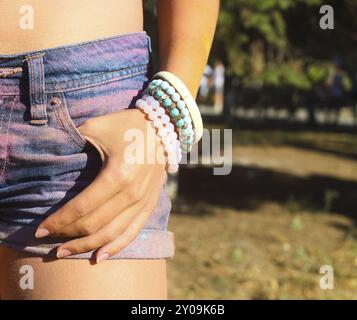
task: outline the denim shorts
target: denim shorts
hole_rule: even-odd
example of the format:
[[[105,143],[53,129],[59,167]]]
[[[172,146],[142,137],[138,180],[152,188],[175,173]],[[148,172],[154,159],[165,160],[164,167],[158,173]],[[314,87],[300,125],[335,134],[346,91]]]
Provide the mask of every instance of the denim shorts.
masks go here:
[[[36,239],[34,235],[36,228],[45,218],[79,193],[90,184],[99,172],[101,165],[101,159],[96,148],[87,141],[77,129],[87,119],[132,107],[148,82],[148,70],[151,50],[149,36],[143,31],[49,49],[12,55],[0,55],[0,244],[9,247],[32,254],[42,256],[54,256],[56,247],[69,239],[62,238]],[[167,226],[171,205],[164,185],[155,208],[141,232],[129,245],[111,259],[131,258],[136,259],[172,258],[174,251],[173,234],[167,230]],[[93,258],[93,251],[68,257],[88,259]]]

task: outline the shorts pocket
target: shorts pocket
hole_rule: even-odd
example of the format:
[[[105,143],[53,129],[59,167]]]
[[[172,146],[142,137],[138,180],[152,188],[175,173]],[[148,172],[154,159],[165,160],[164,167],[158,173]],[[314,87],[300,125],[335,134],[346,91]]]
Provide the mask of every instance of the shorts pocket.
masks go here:
[[[48,97],[49,105],[53,112],[60,129],[65,132],[71,144],[80,151],[83,149],[87,141],[80,133],[77,128],[83,124],[88,119],[99,116],[126,109],[133,106],[138,96],[148,80],[145,74],[141,74],[126,78],[76,90],[56,93],[53,94]]]
[[[81,134],[72,120],[68,111],[65,97],[63,93],[58,93],[50,97],[49,98],[49,103],[53,110],[55,116],[61,128],[66,134],[68,136],[69,140],[74,146],[76,148],[83,149],[86,143],[86,139]]]

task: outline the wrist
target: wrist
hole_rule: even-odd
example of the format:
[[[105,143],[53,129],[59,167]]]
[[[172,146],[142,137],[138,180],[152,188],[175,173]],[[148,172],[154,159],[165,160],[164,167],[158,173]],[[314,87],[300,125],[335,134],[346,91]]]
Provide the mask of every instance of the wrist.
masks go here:
[[[197,94],[199,89],[199,85],[201,78],[201,74],[195,74],[186,66],[182,63],[176,61],[175,63],[172,63],[168,61],[167,62],[160,65],[160,71],[167,71],[177,76],[184,83],[194,99],[196,99]]]

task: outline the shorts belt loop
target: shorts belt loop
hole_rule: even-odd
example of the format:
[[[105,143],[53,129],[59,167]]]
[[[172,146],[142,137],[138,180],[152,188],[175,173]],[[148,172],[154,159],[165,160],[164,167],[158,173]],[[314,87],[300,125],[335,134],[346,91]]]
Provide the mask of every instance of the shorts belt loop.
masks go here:
[[[45,85],[44,70],[43,57],[44,53],[40,54],[26,56],[27,65],[28,67],[29,79],[29,93],[30,99],[31,117],[30,124],[39,125],[43,125],[48,123],[46,108],[47,102],[45,91]]]
[[[152,53],[152,48],[151,37],[148,35],[146,35],[148,42],[148,48],[150,53]]]

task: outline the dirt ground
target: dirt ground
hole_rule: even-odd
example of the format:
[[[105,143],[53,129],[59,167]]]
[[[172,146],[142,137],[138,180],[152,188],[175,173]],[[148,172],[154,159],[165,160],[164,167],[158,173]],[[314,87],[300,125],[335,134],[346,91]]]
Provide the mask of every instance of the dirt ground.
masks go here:
[[[238,168],[229,179],[210,178],[207,172],[192,176],[192,183],[188,184],[185,178],[180,180],[182,184],[180,198],[175,203],[169,226],[175,234],[176,251],[174,259],[168,262],[169,286],[169,299],[357,299],[357,211],[357,173],[356,150],[357,137],[353,135],[324,133],[256,133],[249,131],[240,131],[233,150],[234,163]],[[320,268],[324,265],[332,266],[334,273],[334,289],[321,289],[320,284]],[[199,184],[193,182],[198,177],[204,181]],[[184,171],[183,176],[191,172]],[[192,195],[192,189],[198,192]]]

